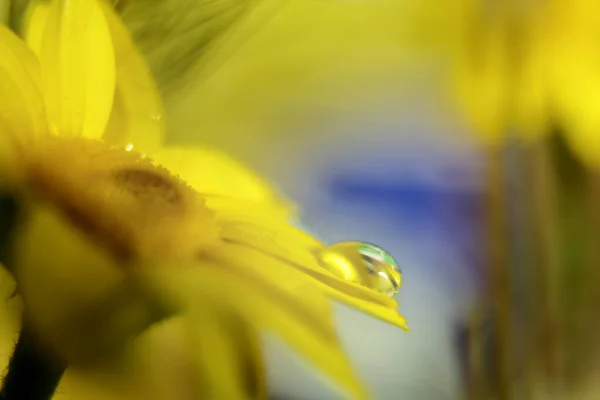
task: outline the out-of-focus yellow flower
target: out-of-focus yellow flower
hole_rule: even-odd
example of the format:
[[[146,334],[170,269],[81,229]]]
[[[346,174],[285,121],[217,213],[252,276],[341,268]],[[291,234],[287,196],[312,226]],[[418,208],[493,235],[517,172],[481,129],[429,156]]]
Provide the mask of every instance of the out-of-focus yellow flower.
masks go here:
[[[117,1],[117,8],[159,79],[161,89],[170,93],[174,87],[209,78],[222,67],[262,78],[248,81],[245,76],[235,76],[236,82],[231,85],[247,92],[246,84],[269,90],[284,83],[286,88],[302,89],[301,82],[294,81],[289,74],[304,79],[320,75],[334,77],[340,74],[347,75],[383,61],[410,61],[410,57],[392,49],[398,47],[401,40],[406,50],[415,48],[410,25],[397,24],[397,17],[402,11],[413,16],[422,5],[385,0],[370,1],[322,0],[160,0],[149,5],[147,0]],[[283,72],[283,76],[268,76],[273,69]],[[269,71],[257,70],[266,67]]]
[[[265,183],[228,158],[210,150],[162,147],[162,108],[151,75],[109,3],[98,0],[54,0],[49,3],[34,2],[27,29],[28,46],[4,27],[0,27],[0,81],[0,139],[2,143],[2,173],[14,195],[21,199],[24,210],[20,227],[15,234],[9,268],[15,273],[28,318],[42,341],[60,356],[75,362],[97,357],[154,322],[176,312],[184,312],[190,359],[198,376],[198,392],[205,398],[254,398],[264,396],[258,338],[263,331],[274,332],[353,397],[365,399],[366,394],[338,343],[330,309],[330,299],[338,300],[405,329],[394,299],[357,283],[346,281],[322,266],[318,256],[324,245],[287,222],[289,211]]]
[[[159,87],[165,94],[165,102],[170,118],[168,122],[169,137],[184,142],[201,141],[234,151],[241,155],[268,157],[277,144],[306,139],[297,135],[300,129],[307,137],[311,131],[325,134],[322,129],[311,129],[322,115],[315,115],[315,110],[335,109],[379,112],[380,98],[397,100],[412,84],[403,78],[422,68],[421,46],[436,37],[430,33],[445,21],[441,18],[424,28],[414,20],[426,15],[422,9],[440,9],[437,1],[348,0],[159,0],[148,6],[148,0],[127,0],[117,7],[158,77]]]
[[[7,25],[9,20],[10,10],[10,3],[12,3],[8,0],[0,0],[0,24],[2,24]]]
[[[597,46],[600,42],[599,5],[589,0],[553,0],[538,2],[459,0],[455,4],[461,15],[455,22],[455,29],[450,36],[455,41],[452,47],[454,96],[460,100],[461,107],[474,129],[485,137],[488,142],[496,143],[503,140],[507,131],[514,131],[527,141],[536,139],[548,132],[551,124],[559,124],[566,131],[568,141],[576,153],[586,162],[597,167],[600,163],[600,53]]]

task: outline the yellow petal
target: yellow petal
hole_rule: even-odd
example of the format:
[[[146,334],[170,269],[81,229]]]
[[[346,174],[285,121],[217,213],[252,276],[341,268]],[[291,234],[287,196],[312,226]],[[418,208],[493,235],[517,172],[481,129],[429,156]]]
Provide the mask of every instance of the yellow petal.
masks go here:
[[[249,169],[239,163],[234,159],[226,154],[213,149],[196,147],[194,148],[170,147],[153,154],[152,157],[156,163],[164,166],[174,174],[178,176],[203,195],[221,197],[228,199],[242,200],[271,206],[276,205],[282,206],[275,193],[269,185]]]
[[[260,213],[255,213],[246,209],[231,210],[220,208],[213,208],[222,229],[221,237],[230,243],[239,244],[257,250],[261,253],[279,261],[280,265],[276,270],[281,269],[284,264],[287,272],[291,268],[306,277],[310,277],[315,285],[320,288],[331,297],[387,322],[407,330],[406,320],[396,311],[398,304],[394,299],[364,287],[341,279],[331,273],[321,266],[316,257],[317,252],[321,250],[323,245],[309,235],[290,225],[281,219],[269,218]],[[248,260],[245,265],[249,268],[262,267],[264,263]],[[237,249],[224,257],[237,256],[241,252]],[[269,273],[276,271],[275,266]],[[287,280],[292,278],[281,278]]]
[[[35,54],[39,57],[41,56],[42,48],[42,40],[48,19],[52,2],[45,0],[34,0],[29,6],[24,17],[24,30],[23,35],[25,38],[29,47],[33,50]]]
[[[511,79],[510,74],[509,53],[510,47],[507,42],[505,25],[500,15],[491,21],[483,21],[482,14],[470,9],[477,5],[468,5],[467,16],[470,24],[461,24],[468,28],[462,33],[460,49],[455,56],[455,74],[452,84],[452,90],[465,119],[478,137],[487,144],[496,145],[502,141],[507,128],[506,121],[509,116],[509,94]],[[478,33],[475,37],[472,32]]]
[[[317,259],[316,252],[321,250],[321,247],[302,247],[300,242],[282,240],[280,236],[273,235],[266,231],[258,235],[259,230],[255,228],[253,233],[248,229],[243,230],[224,227],[222,237],[233,249],[221,251],[223,249],[215,249],[213,254],[218,254],[231,262],[238,259],[240,264],[259,271],[267,270],[271,276],[280,271],[284,274],[295,274],[300,281],[309,279],[313,285],[318,285],[319,287],[330,286],[330,289],[336,288],[341,291],[346,292],[350,295],[386,308],[394,309],[398,306],[394,299],[359,285],[348,282],[334,275],[320,264]],[[268,268],[264,266],[269,260],[277,262],[272,267]],[[261,261],[256,261],[259,256]]]
[[[277,226],[265,224],[261,225],[254,224],[243,219],[235,220],[228,219],[220,223],[222,230],[222,237],[229,241],[244,244],[271,256],[287,260],[293,263],[304,265],[308,268],[314,270],[320,270],[321,268],[315,257],[315,253],[321,250],[323,245],[310,236],[292,226],[281,223]]]
[[[283,221],[286,223],[295,217],[297,213],[296,206],[279,199],[273,199],[269,202],[260,202],[221,196],[205,196],[204,199],[207,207],[215,212],[216,219],[226,224],[232,221],[244,223],[249,223],[251,221],[259,221],[266,230],[270,230],[279,231]],[[304,237],[309,243],[314,243],[315,239],[305,234]]]
[[[259,338],[254,329],[239,316],[218,308],[211,308],[203,304],[191,309],[185,319],[188,327],[188,353],[192,360],[192,364],[200,375],[199,379],[195,379],[202,399],[211,400],[228,399],[251,400],[265,399],[264,368],[261,355]]]
[[[403,329],[408,330],[405,319],[396,310],[398,306],[397,302],[393,299],[359,285],[341,279],[333,275],[317,263],[315,258],[310,259],[311,255],[306,253],[302,258],[295,257],[295,253],[285,249],[283,253],[276,252],[280,243],[260,241],[247,237],[237,237],[237,243],[232,240],[231,244],[212,250],[210,254],[211,258],[225,264],[230,265],[244,271],[249,271],[262,279],[270,281],[274,285],[287,285],[293,289],[300,288],[314,288],[330,298],[341,301],[351,306]]]
[[[313,276],[317,282],[321,282],[320,288],[330,297],[368,314],[401,328],[406,331],[410,331],[407,325],[406,319],[397,311],[398,305],[394,299],[386,297],[359,285],[339,279],[339,278],[322,273],[316,273],[313,271],[306,271],[307,274]]]
[[[175,274],[170,274],[176,283],[172,285],[178,296],[186,297],[194,304],[202,304],[206,307],[230,307],[246,319],[248,323],[276,334],[295,350],[313,366],[320,370],[339,387],[345,389],[353,398],[362,399],[367,398],[366,393],[339,344],[326,300],[323,296],[309,288],[301,289],[290,282],[285,282],[275,285],[254,275],[243,269],[230,269],[225,265],[207,262],[183,270],[179,269]]]
[[[19,137],[24,137],[28,135],[37,135],[46,131],[46,127],[44,109],[39,89],[39,63],[35,56],[16,35],[4,26],[0,26],[0,84],[2,96],[0,96],[0,135],[10,134]]]
[[[567,134],[567,139],[573,150],[584,162],[595,167],[600,167],[600,95],[600,54],[597,43],[600,38],[600,29],[597,22],[597,15],[600,10],[598,4],[587,0],[577,0],[569,3],[558,1],[550,2],[551,8],[548,32],[550,47],[546,52],[548,60],[545,66],[549,72],[551,88],[553,89],[552,104]]]
[[[42,39],[41,62],[44,97],[48,115],[48,120],[51,131],[57,134],[82,136],[90,138],[101,138],[104,133],[112,106],[115,86],[115,68],[114,51],[110,32],[103,12],[97,0],[54,0],[48,13],[48,18]]]
[[[322,322],[317,325],[317,321],[310,322],[326,309],[325,299],[320,296],[308,296],[304,294],[293,301],[285,301],[281,298],[266,299],[256,305],[260,313],[253,318],[278,335],[314,367],[321,371],[328,378],[353,399],[366,399],[370,397],[367,390],[361,383],[338,340],[332,321]],[[297,313],[297,307],[311,308],[306,317],[300,319]]]
[[[518,59],[514,60],[517,64],[518,72],[515,78],[515,98],[514,102],[515,112],[515,124],[519,129],[519,136],[526,141],[538,140],[549,131],[549,113],[547,68],[551,62],[547,59],[553,51],[544,30],[542,12],[538,9],[527,23],[527,30],[523,32],[520,45],[523,54]]]
[[[162,145],[164,133],[163,108],[162,102],[151,73],[145,61],[133,42],[128,32],[109,4],[102,2],[102,7],[111,32],[115,52],[116,74],[116,90],[113,108],[104,138],[110,144],[126,146],[131,144],[138,151],[145,152],[154,151]]]
[[[78,357],[81,349],[89,349],[89,343],[84,335],[68,341],[66,333],[72,332],[76,322],[70,316],[84,305],[88,305],[111,288],[118,286],[122,278],[122,274],[108,254],[84,237],[77,231],[54,209],[42,205],[32,204],[26,220],[15,238],[14,247],[14,268],[20,292],[28,309],[31,322],[46,344],[63,356],[68,357]]]

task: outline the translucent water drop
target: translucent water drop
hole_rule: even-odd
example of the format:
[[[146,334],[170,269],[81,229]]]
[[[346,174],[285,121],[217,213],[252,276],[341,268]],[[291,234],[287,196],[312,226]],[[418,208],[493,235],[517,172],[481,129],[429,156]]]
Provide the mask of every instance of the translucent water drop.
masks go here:
[[[340,242],[327,247],[322,250],[319,255],[319,259],[322,265],[331,272],[339,277],[349,281],[369,288],[373,290],[391,297],[398,292],[402,282],[402,277],[401,272],[396,262],[386,251],[375,245],[362,242]]]

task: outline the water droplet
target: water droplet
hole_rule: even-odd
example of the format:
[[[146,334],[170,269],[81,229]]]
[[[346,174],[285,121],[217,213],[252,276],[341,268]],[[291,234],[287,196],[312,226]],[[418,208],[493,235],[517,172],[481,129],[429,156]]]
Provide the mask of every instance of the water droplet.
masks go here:
[[[132,143],[130,143],[126,145],[125,148],[126,151],[131,151],[133,148],[134,147]]]
[[[349,281],[369,288],[373,290],[391,297],[398,292],[402,282],[402,277],[401,272],[396,262],[386,251],[375,245],[362,242],[340,242],[324,248],[319,255],[319,259],[322,265],[331,272],[339,277]]]

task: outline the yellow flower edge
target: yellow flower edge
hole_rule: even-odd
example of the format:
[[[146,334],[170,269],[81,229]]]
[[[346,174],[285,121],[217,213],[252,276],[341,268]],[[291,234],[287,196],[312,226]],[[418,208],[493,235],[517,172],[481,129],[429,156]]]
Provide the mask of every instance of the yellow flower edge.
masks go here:
[[[558,126],[576,156],[593,168],[600,166],[600,136],[596,134],[600,128],[600,111],[597,98],[600,87],[600,77],[598,61],[595,51],[600,31],[594,19],[599,6],[584,0],[577,0],[567,3],[561,0],[553,0],[537,4],[529,8],[516,20],[511,17],[515,13],[514,5],[507,2],[501,4],[492,19],[484,18],[480,1],[461,0],[459,5],[460,18],[453,18],[446,36],[455,39],[448,43],[452,59],[451,90],[451,102],[457,103],[461,117],[486,145],[496,147],[505,143],[508,133],[525,144],[535,144],[547,137]],[[519,32],[518,52],[515,52],[514,33]]]
[[[314,255],[323,245],[287,222],[287,210],[264,182],[227,158],[204,149],[162,149],[156,144],[162,142],[162,107],[151,78],[133,88],[118,78],[146,72],[142,57],[136,54],[125,29],[107,4],[94,0],[53,1],[49,3],[45,18],[31,18],[30,31],[38,31],[38,47],[28,47],[5,27],[0,27],[0,49],[6,56],[0,60],[0,85],[11,95],[0,98],[0,137],[10,150],[1,167],[16,196],[22,199],[27,211],[15,240],[14,268],[21,293],[40,336],[55,350],[75,361],[92,346],[105,342],[119,329],[127,330],[146,318],[156,304],[173,303],[183,307],[190,346],[194,349],[192,360],[200,377],[198,391],[208,398],[255,398],[265,393],[261,382],[251,385],[239,365],[244,359],[261,371],[260,353],[249,349],[263,331],[273,331],[355,399],[367,396],[337,340],[328,299],[339,300],[405,329],[405,321],[397,312],[395,300],[337,278],[320,266]],[[80,316],[88,306],[104,307],[107,299],[117,302],[117,312],[105,316],[116,328],[82,335]],[[153,281],[141,299],[112,299],[115,287],[131,281]],[[201,351],[209,345],[198,332],[207,332],[220,354]],[[128,99],[115,115],[115,91]],[[96,53],[83,50],[91,44],[99,48]],[[226,173],[230,186],[217,178]],[[66,72],[72,73],[80,82],[70,80]],[[146,149],[156,151],[156,161]],[[131,316],[118,310],[132,310]]]

